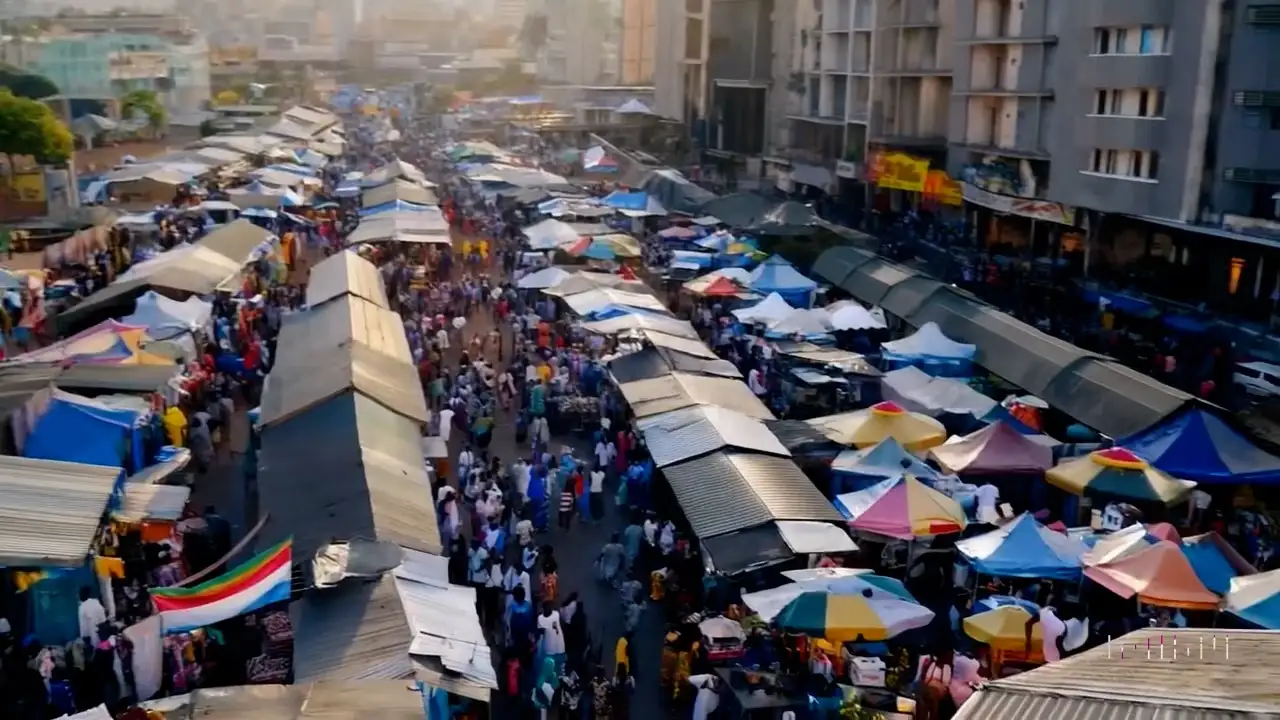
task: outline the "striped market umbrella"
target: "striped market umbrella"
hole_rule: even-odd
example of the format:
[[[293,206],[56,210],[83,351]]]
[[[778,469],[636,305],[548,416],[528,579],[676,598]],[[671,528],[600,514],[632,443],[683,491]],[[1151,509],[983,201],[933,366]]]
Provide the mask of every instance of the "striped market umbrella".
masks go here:
[[[878,642],[892,638],[904,632],[926,626],[933,620],[934,613],[921,605],[892,596],[872,597],[875,593],[868,591],[862,594],[843,595],[826,592],[806,592],[795,598],[779,612],[774,621],[778,627],[786,631],[822,638],[834,643],[855,642]]]
[[[849,521],[850,527],[859,531],[903,540],[960,532],[967,524],[964,512],[956,501],[909,475],[885,480],[863,490],[837,496],[835,505]]]
[[[907,412],[898,404],[891,402],[882,402],[863,410],[817,418],[807,421],[813,427],[835,442],[860,448],[873,446],[890,437],[894,438],[906,449],[913,452],[922,451],[943,444],[948,434],[940,422],[925,415]]]
[[[1093,452],[1084,457],[1066,461],[1046,472],[1046,479],[1053,485],[1076,495],[1117,499],[1133,502],[1157,502],[1167,505],[1179,503],[1195,487],[1196,483],[1174,478],[1153,467],[1135,453],[1124,448],[1117,447]]]
[[[996,650],[1023,650],[1026,646],[1026,626],[1033,616],[1026,608],[1016,605],[1005,605],[983,612],[978,613],[964,619],[963,626],[965,633],[974,640],[986,644]],[[1032,627],[1032,646],[1038,648],[1043,640],[1040,623]]]

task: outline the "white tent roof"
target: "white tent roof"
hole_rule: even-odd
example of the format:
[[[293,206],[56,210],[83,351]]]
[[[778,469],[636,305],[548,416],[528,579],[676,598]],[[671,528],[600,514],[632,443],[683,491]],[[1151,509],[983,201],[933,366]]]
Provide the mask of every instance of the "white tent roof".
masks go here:
[[[615,112],[619,114],[643,114],[650,115],[654,113],[648,106],[639,100],[633,98],[617,108]]]
[[[944,412],[969,413],[979,417],[984,416],[996,406],[996,401],[984,395],[963,382],[950,378],[934,378],[927,384],[910,390],[902,395],[903,404],[910,410],[936,416]]]
[[[603,335],[614,335],[625,332],[644,330],[653,330],[665,335],[700,342],[699,336],[691,324],[684,320],[643,314],[627,314],[605,320],[587,323],[582,326],[586,331]]]
[[[773,433],[759,420],[735,411],[715,406],[697,406],[640,419],[636,424],[658,468],[682,462],[729,447],[787,457],[791,455]]]
[[[565,301],[572,310],[579,315],[587,315],[612,305],[618,305],[653,310],[665,314],[669,312],[662,302],[650,295],[635,293],[609,288],[600,288],[566,297]]]
[[[553,287],[573,275],[572,273],[557,267],[548,267],[522,277],[517,283],[518,287],[524,289],[541,289]]]
[[[901,356],[930,357],[948,359],[972,359],[976,351],[976,346],[957,342],[947,337],[935,323],[927,322],[913,334],[902,339],[883,343],[882,348],[887,352]]]
[[[766,323],[778,321],[795,311],[778,293],[771,293],[761,302],[751,307],[732,310],[733,314],[742,322],[757,322]]]
[[[820,309],[794,309],[780,319],[768,324],[769,332],[793,335],[811,335],[828,333],[831,329],[828,313]]]
[[[527,239],[531,250],[553,250],[565,244],[577,241],[580,236],[573,228],[566,223],[555,219],[548,219],[524,229],[523,233]]]
[[[171,336],[195,331],[208,325],[212,312],[212,304],[196,297],[180,302],[151,291],[137,299],[135,312],[121,321],[127,324],[147,327],[147,334],[154,340],[166,340]]]
[[[882,329],[886,326],[883,321],[875,316],[867,309],[855,301],[842,301],[823,308],[827,311],[833,330],[859,330]]]

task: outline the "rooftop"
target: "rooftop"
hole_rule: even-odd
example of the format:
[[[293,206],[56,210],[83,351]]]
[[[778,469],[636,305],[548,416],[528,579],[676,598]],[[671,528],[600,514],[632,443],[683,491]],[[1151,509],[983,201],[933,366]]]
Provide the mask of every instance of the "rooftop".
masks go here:
[[[1280,670],[1273,661],[1280,649],[1280,631],[1224,630],[1184,630],[1176,632],[1156,628],[1140,630],[1076,656],[1017,675],[989,683],[966,704],[955,720],[1019,720],[1023,718],[1125,718],[1129,720],[1225,720],[1229,718],[1280,718]]]

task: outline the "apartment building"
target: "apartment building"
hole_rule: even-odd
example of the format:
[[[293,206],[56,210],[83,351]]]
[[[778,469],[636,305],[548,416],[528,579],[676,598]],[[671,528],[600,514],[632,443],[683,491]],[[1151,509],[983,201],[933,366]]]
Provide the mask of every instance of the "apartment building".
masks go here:
[[[211,79],[208,47],[202,36],[193,32],[159,34],[116,31],[67,33],[59,29],[58,34],[47,34],[35,38],[6,38],[4,56],[10,59],[22,58],[22,67],[49,78],[65,96],[74,99],[99,100],[117,99],[134,90],[153,90],[173,118],[198,115],[211,100]]]
[[[656,32],[654,70],[655,111],[662,116],[684,122],[696,135],[704,131],[708,108],[708,79],[707,68],[710,40],[710,0],[656,0],[655,19]]]
[[[622,0],[622,25],[619,50],[621,65],[619,73],[619,82],[623,85],[649,86],[654,83],[655,62],[657,47],[657,19],[660,0]]]
[[[711,0],[707,71],[710,82],[708,119],[705,136],[700,138],[707,150],[728,162],[726,168],[736,166],[739,158],[763,156],[767,145],[767,125],[769,118],[769,93],[773,70],[772,22],[775,15],[775,0]]]
[[[1226,52],[1225,78],[1218,90],[1216,101],[1220,110],[1211,136],[1211,151],[1215,161],[1206,200],[1209,217],[1200,219],[1216,221],[1231,229],[1248,232],[1260,231],[1270,237],[1280,237],[1280,0],[1254,1],[1237,5],[1231,27],[1231,43]]]
[[[599,0],[541,0],[546,31],[544,43],[538,51],[538,76],[541,81],[552,84],[581,85],[615,85],[618,80],[619,63],[618,48],[621,31],[621,8]]]

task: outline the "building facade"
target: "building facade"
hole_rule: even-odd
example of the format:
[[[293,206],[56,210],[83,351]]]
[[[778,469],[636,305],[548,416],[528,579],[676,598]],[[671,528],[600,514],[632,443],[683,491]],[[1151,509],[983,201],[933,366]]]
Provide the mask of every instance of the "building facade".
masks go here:
[[[83,34],[52,36],[26,41],[33,43],[35,49],[26,56],[32,61],[26,67],[49,78],[65,96],[92,99],[118,98],[133,90],[153,90],[172,116],[200,113],[212,98],[208,47],[202,37],[194,33],[170,37],[156,35],[110,32],[100,34]]]
[[[664,117],[684,122],[696,135],[704,125],[708,107],[708,80],[707,65],[709,56],[711,0],[656,0],[655,21],[656,32],[654,70],[655,111]]]
[[[619,82],[623,85],[649,86],[654,82],[655,60],[657,45],[657,24],[658,6],[662,0],[622,0],[622,25],[619,50],[621,66],[619,73]]]

